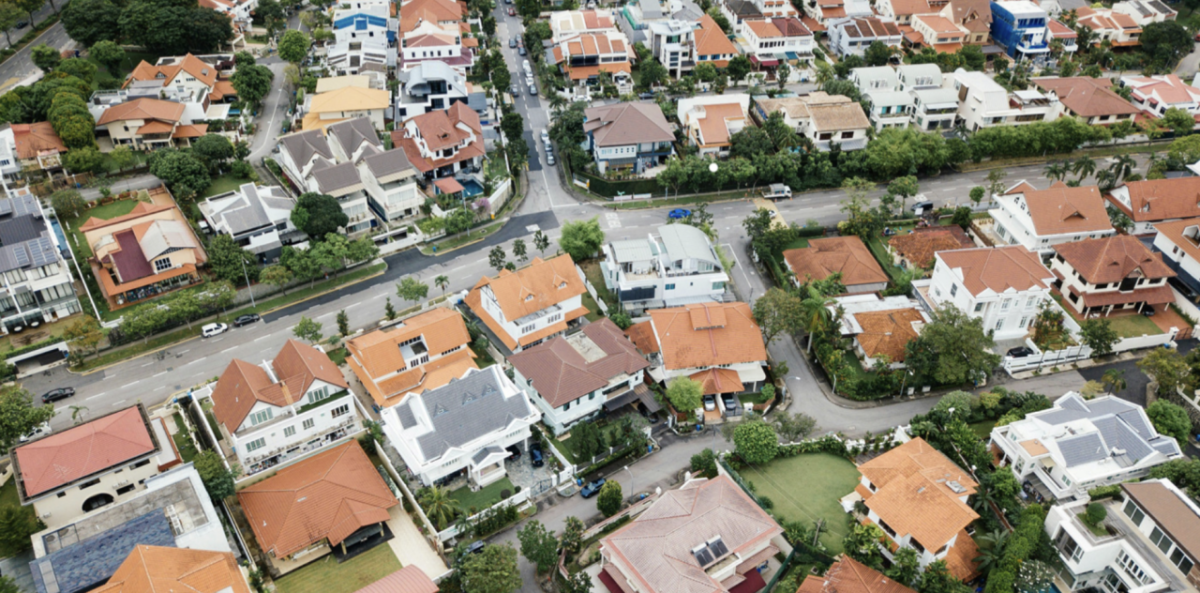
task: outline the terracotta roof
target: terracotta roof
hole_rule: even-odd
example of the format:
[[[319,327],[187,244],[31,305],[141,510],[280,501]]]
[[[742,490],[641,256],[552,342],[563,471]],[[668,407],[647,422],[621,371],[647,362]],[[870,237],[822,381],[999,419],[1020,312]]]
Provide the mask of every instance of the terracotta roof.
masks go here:
[[[1074,39],[1078,37],[1077,32],[1060,21],[1051,19],[1047,22],[1048,27],[1054,38],[1067,39],[1067,38]]]
[[[692,304],[676,308],[656,309],[649,312],[653,325],[656,341],[660,346],[665,368],[670,369],[705,368],[726,365],[767,361],[767,356],[759,326],[754,320],[749,305],[741,302],[715,303]]]
[[[936,12],[930,5],[927,0],[890,0],[893,14],[898,17],[908,15],[928,14]]]
[[[587,291],[570,255],[564,254],[548,260],[535,257],[530,265],[515,272],[504,270],[495,278],[484,277],[471,289],[470,294],[479,295],[485,285],[490,288],[506,320],[511,322],[583,294]],[[482,307],[471,306],[480,317],[491,317]]]
[[[594,76],[598,76],[600,72],[619,73],[631,74],[632,66],[628,61],[607,63],[592,66],[566,66],[565,70],[571,80],[583,80],[588,79]]]
[[[980,573],[977,560],[980,556],[978,545],[970,536],[964,528],[957,535],[954,546],[950,549],[944,559],[949,573],[962,581],[967,582],[973,581]]]
[[[891,362],[903,362],[906,351],[906,345],[912,340],[917,338],[919,334],[913,324],[924,324],[926,320],[922,313],[912,308],[856,313],[855,318],[864,330],[854,337],[868,358],[872,358],[886,354]]]
[[[744,391],[744,386],[736,370],[720,368],[713,368],[689,375],[689,379],[700,384],[703,395],[727,393],[738,393]]]
[[[601,540],[601,549],[632,570],[618,569],[645,593],[716,593],[727,589],[710,577],[694,556],[692,550],[719,536],[729,553],[747,553],[782,533],[782,529],[728,477],[723,475],[710,480],[691,482],[680,489],[667,491],[645,511],[629,524]],[[714,557],[714,563],[727,558],[728,554]]]
[[[378,405],[385,407],[400,403],[403,399],[392,399],[410,392],[417,393],[442,386],[453,377],[459,377],[470,368],[477,368],[468,345],[471,340],[461,315],[449,309],[438,308],[404,319],[400,324],[387,329],[374,331],[348,341],[346,345],[352,356],[347,361]],[[443,354],[427,363],[410,368],[406,366],[399,344],[420,336],[431,355]],[[446,353],[457,348],[458,352]]]
[[[1053,275],[1041,262],[1037,255],[1018,245],[991,248],[981,248],[939,252],[936,256],[943,260],[950,269],[961,269],[963,284],[972,294],[977,295],[989,289],[997,293],[1001,293],[1009,289],[1024,291],[1034,288],[1047,288],[1052,281]]]
[[[138,128],[135,133],[139,135],[169,133],[174,131],[174,123],[169,123],[162,121],[151,120]]]
[[[1143,77],[1130,77],[1133,95],[1140,98],[1149,98],[1156,95],[1158,99],[1169,104],[1180,104],[1196,102],[1200,97],[1200,90],[1187,84],[1175,74],[1161,76]]]
[[[705,14],[698,20],[700,27],[694,31],[696,55],[736,55],[740,53],[737,48],[711,16]]]
[[[918,437],[859,466],[859,470],[877,489],[864,503],[901,537],[907,533],[928,550],[937,551],[979,516],[959,498],[973,494],[978,485],[970,475],[922,439]],[[951,481],[962,487],[960,492],[953,491]]]
[[[729,144],[731,136],[728,120],[746,120],[746,114],[741,105],[735,101],[730,103],[702,105],[704,112],[703,117],[696,115],[694,117],[700,131],[702,138],[697,138],[698,141],[702,140],[703,146],[711,146]],[[689,113],[687,117],[692,118],[694,111]]]
[[[812,31],[799,19],[795,17],[771,18],[771,23],[777,28],[784,37],[809,37],[813,35]]]
[[[1088,239],[1055,246],[1055,251],[1086,281],[1093,284],[1118,283],[1137,272],[1146,278],[1153,279],[1172,277],[1176,275],[1162,260],[1162,253],[1154,253],[1135,237],[1128,235],[1118,235],[1096,239]]]
[[[104,110],[96,125],[106,125],[112,122],[134,120],[160,120],[170,122],[178,122],[184,111],[184,105],[180,103],[148,98],[141,98],[116,105]]]
[[[1196,227],[1200,230],[1200,218],[1193,218],[1176,221],[1156,224],[1154,227],[1158,234],[1169,240],[1194,259],[1200,262],[1200,244],[1197,243],[1196,232],[1191,233],[1191,235],[1186,234],[1188,227]]]
[[[316,113],[328,113],[350,111],[384,109],[389,105],[389,93],[385,90],[349,86],[313,96],[309,112]]]
[[[179,125],[175,127],[171,137],[176,139],[181,138],[198,138],[205,135],[207,131],[208,124],[194,124],[190,125]]]
[[[1022,190],[1026,204],[1037,235],[1047,235],[1111,231],[1113,227],[1107,213],[1104,200],[1096,186],[1070,187],[1058,180],[1047,190]]]
[[[955,225],[928,227],[915,229],[911,232],[897,235],[889,238],[889,246],[898,254],[912,263],[924,268],[931,268],[935,262],[935,256],[937,252],[973,247],[974,243],[959,226]]]
[[[1034,80],[1038,87],[1044,90],[1054,91],[1062,103],[1078,116],[1087,118],[1107,115],[1138,114],[1138,109],[1111,89],[1107,78],[1095,79],[1088,77],[1071,77],[1069,78],[1044,78]]]
[[[356,593],[437,593],[439,588],[417,565],[409,565],[357,591]]]
[[[438,167],[484,155],[481,123],[478,114],[461,102],[455,102],[448,109],[431,111],[407,120],[403,129],[398,129],[391,132],[393,145],[403,148],[408,159],[419,171],[428,172]],[[467,132],[459,128],[460,124],[472,130],[475,140],[460,150],[451,158],[435,158],[432,162],[423,155],[414,138],[407,137],[406,130],[409,125],[415,126],[431,151],[437,151],[459,144],[470,136]]]
[[[1049,451],[1041,441],[1037,439],[1028,439],[1019,443],[1030,455],[1036,457],[1050,453]]]
[[[218,73],[216,66],[208,64],[188,52],[177,64],[159,66],[150,64],[144,60],[139,63],[124,82],[122,88],[126,87],[133,81],[162,80],[162,86],[167,86],[181,70],[192,76],[211,89],[217,81]]]
[[[1132,208],[1126,207],[1110,195],[1107,199],[1137,222],[1147,222],[1196,217],[1200,215],[1200,177],[1180,177],[1175,179],[1145,180],[1124,183],[1123,187],[1127,188]]]
[[[411,0],[402,4],[400,8],[400,33],[406,33],[412,31],[423,22],[441,23],[439,22],[461,21],[464,13],[462,7],[457,3],[450,0]]]
[[[584,131],[591,134],[596,145],[601,147],[614,146],[623,146],[636,143],[663,142],[672,142],[675,138],[670,125],[667,121],[661,109],[656,103],[628,102],[589,108],[585,110]]]
[[[748,21],[744,24],[754,31],[755,35],[761,39],[777,37],[782,37],[782,33],[774,24],[769,21]]]
[[[532,348],[512,355],[508,360],[525,378],[533,381],[532,386],[551,407],[556,408],[608,386],[609,382],[618,377],[632,375],[638,371],[647,368],[649,364],[615,324],[606,317],[583,327],[582,332],[568,338],[558,337]]]
[[[626,330],[626,334],[639,351],[646,355],[659,352],[660,348],[654,330],[653,324],[649,321],[644,321],[631,326]]]
[[[1139,483],[1125,483],[1121,485],[1127,497],[1132,500],[1148,514],[1161,529],[1193,560],[1200,560],[1200,517],[1180,496],[1158,481],[1146,481]]]
[[[845,236],[809,240],[809,247],[784,251],[783,255],[789,268],[800,283],[810,280],[822,280],[835,273],[842,273],[842,283],[849,289],[855,286],[888,282],[889,278],[871,254],[860,238],[856,236]]]
[[[210,94],[210,98],[214,101],[220,101],[228,97],[236,97],[237,93],[230,80],[218,80]]]
[[[962,32],[955,23],[944,17],[934,14],[914,15],[914,19],[919,20],[931,29],[934,33],[949,33],[962,34]]]
[[[262,550],[277,558],[284,558],[324,539],[336,546],[360,528],[389,520],[388,509],[399,503],[356,440],[320,453],[279,470],[275,475],[238,491],[238,500]]]
[[[871,17],[856,17],[835,25],[844,28],[845,34],[852,38],[866,38],[897,37],[901,35],[901,31],[895,23],[887,22]]]
[[[951,0],[950,5],[954,22],[964,25],[970,30],[989,30],[992,19],[990,0]],[[972,25],[983,24],[982,28]]]
[[[230,432],[235,433],[258,401],[277,407],[284,407],[299,402],[316,379],[343,388],[348,387],[344,377],[326,354],[298,341],[289,339],[273,360],[272,367],[278,381],[274,381],[263,367],[237,359],[232,360],[220,377],[212,394],[214,418]]]
[[[796,593],[915,593],[915,591],[862,564],[850,557],[843,555],[827,569],[824,576],[808,575]]]
[[[251,593],[232,553],[183,548],[137,545],[108,581],[93,591],[100,593]]]
[[[53,490],[75,481],[156,451],[158,447],[146,424],[146,419],[140,405],[135,405],[17,447],[11,452],[16,464],[17,477],[25,498],[30,498]]]
[[[30,124],[12,124],[11,128],[14,136],[14,141],[17,157],[21,159],[36,159],[39,154],[53,152],[65,153],[68,149],[54,130],[52,125],[48,122],[38,122]]]

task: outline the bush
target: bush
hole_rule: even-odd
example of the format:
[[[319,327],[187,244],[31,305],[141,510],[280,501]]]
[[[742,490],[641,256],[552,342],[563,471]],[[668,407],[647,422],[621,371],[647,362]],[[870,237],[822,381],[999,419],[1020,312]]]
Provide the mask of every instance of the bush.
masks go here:
[[[1018,570],[1023,563],[1034,554],[1044,532],[1045,512],[1043,506],[1034,504],[1024,509],[1013,532],[1009,537],[1002,556],[995,568],[989,573],[984,593],[1008,593],[1015,590]]]
[[[1107,516],[1107,510],[1102,504],[1093,502],[1087,505],[1083,519],[1085,523],[1094,528],[1098,526]]]
[[[1091,489],[1088,492],[1089,498],[1094,501],[1112,498],[1115,498],[1121,491],[1121,485],[1116,485],[1102,486]]]

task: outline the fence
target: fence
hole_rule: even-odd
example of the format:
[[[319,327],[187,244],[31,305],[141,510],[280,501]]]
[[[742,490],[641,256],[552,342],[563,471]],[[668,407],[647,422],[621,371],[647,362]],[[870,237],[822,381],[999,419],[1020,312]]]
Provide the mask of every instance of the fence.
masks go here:
[[[1034,351],[1033,355],[1022,357],[1004,357],[1004,369],[1010,376],[1015,373],[1068,364],[1092,358],[1093,349],[1083,344],[1056,351],[1041,351],[1030,338],[1025,339],[1026,345]],[[1163,346],[1172,343],[1179,332],[1178,328],[1173,327],[1168,333],[1124,338],[1118,341],[1113,347],[1114,354],[1133,350]]]
[[[494,512],[509,506],[519,506],[527,502],[531,495],[531,490],[524,490],[514,494],[510,497],[499,502],[486,509],[468,517],[463,521],[458,522],[437,534],[438,538],[442,543],[456,537],[462,532],[463,527],[469,528],[476,521],[482,518],[490,512]]]
[[[597,289],[595,287],[590,281],[584,278],[585,285],[588,292],[600,309],[603,315],[608,316],[608,306],[598,295]]]
[[[499,212],[507,202],[509,198],[513,195],[511,178],[507,178],[502,182],[492,194],[488,197],[488,201],[492,215],[494,215]]]
[[[438,553],[444,557],[444,548],[441,539],[431,534],[437,534],[436,530],[403,478],[394,466],[388,453],[379,442],[373,440],[376,453],[383,462],[387,470],[401,490],[404,497],[420,519],[423,527],[422,531]]]

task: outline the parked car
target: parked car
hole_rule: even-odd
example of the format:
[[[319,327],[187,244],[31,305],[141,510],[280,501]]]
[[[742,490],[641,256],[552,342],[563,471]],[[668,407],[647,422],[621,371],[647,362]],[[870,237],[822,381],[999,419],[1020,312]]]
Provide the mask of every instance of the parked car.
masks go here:
[[[530,83],[529,88],[529,94],[532,96],[537,96],[538,92],[537,91],[536,85]]]
[[[261,317],[255,313],[251,313],[249,314],[241,315],[234,320],[233,327],[239,327],[260,321]]]
[[[481,540],[477,540],[469,545],[466,551],[470,554],[475,554],[482,553],[485,546],[485,542]]]
[[[524,46],[518,46],[518,53],[520,56],[524,56],[528,54]]]
[[[508,460],[519,459],[521,455],[521,449],[516,445],[512,445],[506,448],[509,453]]]
[[[1006,352],[1007,356],[1017,358],[1029,356],[1033,355],[1035,353],[1033,349],[1023,346],[1011,348]]]
[[[28,26],[28,22],[23,20],[18,22],[17,22],[15,26],[15,29],[22,29],[27,26]]]
[[[228,330],[228,325],[223,323],[211,323],[213,324],[208,324],[202,327],[202,337],[205,338],[213,337],[221,334]]]
[[[531,74],[532,70],[530,62],[528,59],[524,59],[526,60],[523,60],[523,69],[527,74]]]
[[[658,415],[652,412],[643,404],[639,403],[637,408],[640,414],[651,424],[656,424],[659,420]]]
[[[918,201],[912,205],[912,211],[915,215],[920,216],[932,211],[934,209],[934,205],[932,201]]]
[[[516,12],[515,8],[511,7],[507,11],[509,16],[516,16]]]
[[[63,388],[59,388],[53,389],[43,394],[42,399],[43,403],[49,403],[71,397],[75,395],[75,389],[70,387],[65,387]]]
[[[526,82],[525,80],[527,86],[534,86],[535,82],[533,77],[531,74],[527,74],[526,78]]]
[[[517,46],[517,39],[514,37],[509,39],[509,47],[512,48],[516,48]],[[510,12],[511,14],[511,10],[510,8]]]
[[[736,396],[729,394],[723,394],[721,395],[723,406],[727,412],[736,410],[739,406]]]
[[[716,410],[716,396],[711,394],[703,396],[703,406],[705,411],[712,411]]]
[[[1143,316],[1150,317],[1154,316],[1157,313],[1153,306],[1146,306],[1140,311]]]
[[[585,485],[581,491],[581,496],[586,499],[598,493],[600,489],[606,481],[603,477]]]
[[[510,93],[514,96],[514,97],[518,95],[519,95],[519,87],[515,83],[511,85]]]
[[[543,142],[548,145],[550,144],[550,136],[548,130],[545,128],[543,128],[540,133],[540,136]]]
[[[556,161],[553,153],[547,153],[547,164],[551,166],[552,166],[556,165]]]
[[[529,451],[530,455],[531,465],[536,468],[542,467],[544,464],[544,454],[540,442],[535,441],[531,443]]]
[[[692,213],[687,209],[677,208],[670,211],[668,215],[670,219],[681,219],[689,217]]]
[[[37,438],[50,434],[52,430],[48,422],[44,422],[40,425],[35,427],[28,433],[19,437],[19,442],[24,443]]]
[[[638,95],[639,100],[651,100],[655,98],[655,94],[651,92],[643,92]]]

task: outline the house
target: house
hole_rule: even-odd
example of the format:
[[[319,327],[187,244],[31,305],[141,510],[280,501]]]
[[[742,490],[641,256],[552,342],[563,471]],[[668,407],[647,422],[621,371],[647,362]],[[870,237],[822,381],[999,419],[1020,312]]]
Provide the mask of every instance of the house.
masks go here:
[[[1057,96],[1067,115],[1076,117],[1090,125],[1107,125],[1123,121],[1132,121],[1140,109],[1112,90],[1109,80],[1081,76],[1065,78],[1039,78],[1034,81],[1039,88],[1046,92],[1052,92]]]
[[[1050,48],[1046,33],[1050,17],[1046,10],[1029,0],[1007,0],[1002,2],[992,1],[991,6],[992,13],[991,32],[993,40],[1004,49],[1007,55],[1017,61],[1031,60],[1036,64],[1044,64],[1049,57]]]
[[[290,338],[272,360],[256,364],[237,359],[231,361],[211,391],[212,413],[220,431],[229,442],[247,476],[284,463],[288,463],[358,432],[360,421],[358,408],[342,373],[323,351]]]
[[[390,97],[388,91],[375,89],[349,86],[336,90],[310,96],[306,101],[307,112],[304,117],[302,127],[305,131],[322,129],[332,124],[354,118],[364,117],[368,119],[375,130],[384,131],[384,113],[389,108]]]
[[[388,45],[385,39],[364,39],[355,40],[336,41],[326,49],[326,63],[332,72],[342,75],[354,75],[370,73],[384,73],[395,66],[396,54]]]
[[[835,144],[843,151],[864,149],[868,141],[868,133],[872,125],[860,104],[843,95],[830,95],[819,91],[800,96],[772,99],[755,99],[754,110],[759,121],[766,121],[770,114],[779,111],[783,113],[785,123],[796,130],[797,134],[809,139],[818,150],[829,152]]]
[[[722,14],[726,17],[732,28],[735,35],[743,35],[745,23],[754,21],[791,18],[801,19],[805,14],[788,2],[777,0],[722,0],[715,5]]]
[[[541,414],[522,389],[512,383],[497,364],[483,369],[472,368],[443,386],[407,396],[401,403],[381,411],[384,431],[410,471],[425,486],[445,483],[464,473],[473,489],[482,488],[506,476],[505,464],[512,448],[527,450],[532,426],[540,420]]]
[[[650,356],[654,366],[648,373],[655,381],[666,384],[677,377],[686,377],[701,384],[703,395],[747,393],[759,392],[766,379],[763,366],[767,364],[767,355],[759,326],[754,320],[749,305],[741,302],[692,304],[676,308],[649,310],[650,320],[635,324],[627,332],[639,350]],[[721,410],[731,416],[734,410]],[[678,410],[686,415],[690,410]],[[717,406],[724,407],[723,400]]]
[[[586,292],[583,275],[569,255],[564,254],[546,261],[536,256],[529,265],[514,272],[503,269],[496,278],[484,277],[472,288],[464,299],[466,304],[492,334],[493,342],[507,355],[505,351],[516,352],[535,345],[562,333],[579,318],[587,314],[587,309],[582,305],[581,295]]]
[[[998,467],[1009,467],[1019,482],[1031,481],[1046,498],[1063,500],[1087,493],[1090,488],[1144,478],[1151,468],[1173,459],[1182,459],[1182,453],[1175,439],[1158,433],[1141,406],[1107,395],[1088,400],[1072,391],[1055,401],[1053,408],[1028,414],[1024,419],[992,429],[990,442],[992,451],[999,460]]]
[[[238,491],[238,501],[261,550],[272,560],[295,560],[313,553],[321,554],[337,547],[343,555],[356,545],[380,543],[371,537],[383,533],[384,525],[390,518],[389,510],[399,503],[356,439],[280,469],[274,475]]]
[[[902,33],[898,26],[894,23],[881,20],[868,15],[864,15],[830,23],[828,27],[828,32],[830,47],[840,56],[856,55],[862,57],[869,46],[877,40],[888,47],[900,49],[902,40]]]
[[[584,132],[588,135],[585,141],[586,149],[590,151],[599,171],[605,173],[610,170],[631,170],[638,175],[651,168],[663,165],[674,152],[673,145],[675,138],[672,128],[656,102],[628,102],[588,108],[584,111]]]
[[[1011,93],[997,83],[987,74],[980,72],[969,72],[959,67],[955,73],[955,88],[959,95],[958,119],[969,131],[976,131],[982,128],[1006,125],[1020,125],[1043,121],[1053,121],[1059,117],[1062,108],[1054,92],[1042,93],[1035,90],[1020,90]]]
[[[693,303],[723,300],[729,277],[707,236],[698,228],[683,223],[658,227],[658,236],[649,235],[644,239],[635,239],[612,241],[602,247],[604,257],[601,266],[607,288],[616,295],[621,307],[634,311],[663,307],[675,307]]]
[[[999,207],[988,210],[994,222],[994,232],[1001,240],[1013,245],[1020,245],[1031,251],[1047,255],[1059,244],[1112,236],[1116,234],[1106,210],[1105,202],[1096,186],[1070,187],[1060,181],[1054,182],[1048,189],[1038,190],[1023,180],[994,198]]]
[[[906,128],[910,121],[910,113],[913,109],[914,97],[908,92],[900,90],[900,84],[896,70],[888,66],[854,68],[851,72],[850,81],[856,84],[869,108],[868,115],[878,132],[890,127]]]
[[[165,148],[190,146],[191,141],[207,134],[208,124],[194,124],[185,114],[185,104],[152,98],[139,98],[106,108],[96,121],[97,131],[106,132],[113,146],[125,146],[135,150],[149,151]]]
[[[151,298],[202,281],[197,268],[208,263],[207,253],[165,187],[150,189],[151,203],[139,202],[128,214],[108,219],[90,218],[79,228],[94,255],[90,259],[91,269],[110,308],[116,308]]]
[[[440,61],[467,74],[471,69],[474,62],[475,50],[478,46],[478,39],[463,36],[463,23],[441,24],[416,18],[415,28],[408,29],[406,17],[402,16],[402,37],[400,44],[399,69],[408,70],[425,61]]]
[[[149,104],[150,112],[146,115],[151,116],[165,113],[179,121],[180,125],[207,126],[195,123],[230,118],[231,104],[212,102],[207,87],[164,87],[158,80],[133,82],[122,89],[94,91],[88,101],[88,111],[96,122],[101,121],[108,110],[118,108],[112,117],[127,117],[137,114],[129,104],[140,99],[169,103],[175,106],[164,106],[157,103]],[[129,144],[131,133],[119,128],[116,139],[110,137],[108,142],[100,141],[102,149],[106,151],[117,144],[118,138]],[[97,126],[96,131],[102,139],[109,131],[108,126]]]
[[[939,8],[946,4],[945,0],[936,0],[932,2],[925,0],[878,0],[875,7],[876,13],[881,19],[901,25],[911,26],[913,17],[919,14],[935,14]]]
[[[1148,24],[1175,20],[1178,13],[1159,0],[1124,0],[1112,4],[1113,13],[1120,13],[1130,15],[1139,26],[1144,26]]]
[[[1195,589],[1200,579],[1196,566],[1200,553],[1194,534],[1200,526],[1200,509],[1191,497],[1168,480],[1160,479],[1121,484],[1120,496],[1100,503],[1107,508],[1107,516],[1102,527],[1110,532],[1107,536],[1099,536],[1082,521],[1087,500],[1049,507],[1045,528],[1058,552],[1064,569],[1059,573],[1065,583],[1076,590],[1091,587],[1103,588],[1109,586],[1134,592],[1165,590],[1183,591]]]
[[[1121,183],[1105,196],[1109,202],[1132,220],[1134,224],[1129,231],[1133,235],[1153,233],[1157,223],[1200,217],[1200,200],[1195,199],[1200,193],[1200,177],[1189,176],[1168,179],[1129,181]]]
[[[359,117],[329,125],[326,132],[330,147],[341,168],[352,162],[366,199],[366,204],[379,220],[390,224],[418,216],[425,197],[417,188],[417,171],[408,160],[406,153],[400,148],[386,150],[376,131],[365,117]],[[345,182],[352,184],[354,179],[350,176]],[[356,204],[352,207],[357,211],[361,206]],[[318,171],[317,175],[320,182],[322,173]]]
[[[1157,232],[1152,247],[1155,252],[1162,254],[1162,262],[1175,272],[1176,276],[1167,280],[1171,285],[1193,301],[1200,292],[1200,219],[1187,219],[1164,223],[1154,226]]]
[[[359,590],[354,593],[438,593],[438,587],[421,568],[415,565],[408,565],[403,568]]]
[[[404,122],[403,127],[391,131],[393,146],[402,148],[409,161],[421,174],[425,180],[435,180],[445,177],[454,177],[458,173],[467,173],[480,170],[485,152],[482,130],[478,114],[460,102],[451,105],[448,109],[433,111],[411,118]]]
[[[398,24],[392,13],[393,8],[385,4],[371,4],[358,6],[340,5],[332,10],[333,45],[327,49],[326,62],[335,73],[351,75],[369,71],[385,73],[396,66],[396,47]],[[338,98],[335,103],[346,101],[349,94]]]
[[[677,115],[681,126],[690,143],[697,147],[701,156],[727,157],[731,147],[731,137],[749,125],[753,126],[748,117],[749,95],[744,93],[730,93],[722,95],[713,95],[682,99],[678,100]]]
[[[14,191],[7,197],[0,197],[0,273],[6,278],[0,292],[0,332],[7,334],[12,331],[60,320],[80,312],[81,307],[74,290],[74,280],[64,254],[66,248],[51,227],[51,221],[46,215],[36,197],[27,191]]]
[[[49,122],[38,122],[30,124],[8,124],[0,129],[0,174],[11,177],[25,170],[56,170],[62,168],[61,155],[68,150]]]
[[[880,572],[864,565],[846,555],[842,555],[826,570],[823,576],[807,575],[796,593],[914,593],[914,590],[899,583]]]
[[[1108,40],[1111,47],[1135,47],[1140,45],[1140,36],[1142,32],[1142,28],[1130,15],[1109,9],[1084,6],[1075,10],[1077,21],[1077,26],[1086,26],[1093,32],[1092,45],[1097,46]]]
[[[912,105],[909,112],[910,124],[924,131],[947,130],[953,127],[957,115],[958,105],[958,94],[952,87],[952,76],[943,74],[936,64],[919,64],[917,65],[899,65],[895,69],[901,90],[908,92],[912,97]]]
[[[262,263],[277,261],[281,254],[282,246],[300,241],[304,236],[289,218],[296,202],[279,186],[258,186],[253,183],[245,183],[236,190],[210,197],[197,205],[211,231],[220,234],[229,235],[238,245],[256,255]]]
[[[647,46],[651,53],[667,70],[669,77],[677,79],[688,73],[694,68],[697,58],[697,48],[695,38],[695,28],[691,22],[672,19],[668,20],[656,20],[647,23],[649,33]]]
[[[180,57],[161,57],[154,65],[142,60],[126,78],[121,86],[122,89],[130,89],[134,87],[185,90],[193,92],[202,91],[212,102],[233,102],[237,94],[230,79],[236,68],[232,55],[218,55],[198,57],[190,53]]]
[[[346,347],[349,353],[347,362],[378,408],[387,408],[402,402],[409,393],[425,391],[443,386],[454,378],[461,377],[468,369],[477,368],[473,352],[469,349],[470,337],[461,315],[451,309],[438,307],[401,320],[392,325],[346,340]]]
[[[1119,235],[1098,239],[1091,239],[1057,245],[1050,264],[1051,269],[1058,278],[1057,286],[1067,304],[1082,316],[1102,315],[1107,316],[1116,310],[1135,310],[1142,313],[1146,308],[1174,303],[1174,294],[1166,280],[1176,274],[1163,262],[1161,254],[1153,252],[1134,236]]]
[[[1194,116],[1200,115],[1200,89],[1186,83],[1175,74],[1142,77],[1122,76],[1119,85],[1132,89],[1130,102],[1136,107],[1153,117],[1161,117],[1168,109],[1175,108],[1181,109]]]
[[[780,526],[764,511],[728,476],[722,475],[710,480],[695,478],[688,480],[678,489],[668,491],[628,524],[600,540],[601,570],[598,577],[610,592],[637,591],[645,593],[705,593],[729,591],[757,591],[765,588],[766,582],[760,570],[779,549],[776,544],[782,533]]]
[[[840,334],[853,340],[856,352],[863,362],[864,367],[871,368],[878,364],[884,364],[894,368],[903,368],[907,344],[918,337],[922,328],[931,320],[918,302],[905,296],[879,297],[876,293],[836,297],[829,308],[835,312],[839,306],[843,314],[839,322]]]
[[[975,247],[975,243],[960,226],[954,224],[945,226],[934,226],[914,229],[909,232],[895,235],[888,239],[887,248],[892,255],[894,265],[909,268],[913,267],[928,270],[934,268],[936,252],[970,248]]]
[[[935,561],[944,561],[950,574],[966,582],[978,574],[976,563],[978,548],[965,529],[980,516],[966,503],[979,486],[973,477],[919,436],[858,466],[861,477],[855,491],[843,499],[843,506],[850,499],[862,499],[868,511],[864,520],[880,527],[886,535],[886,541],[881,541],[881,551],[890,561],[898,547],[915,549],[922,568]]]
[[[386,88],[384,78],[380,73],[374,72],[368,72],[352,75],[343,75],[318,78],[315,92],[318,94],[337,90],[349,86],[380,89]]]
[[[875,16],[868,1],[861,0],[817,0],[815,4],[807,3],[803,7],[807,15],[815,22],[832,30],[836,24],[844,19],[869,18]]]
[[[725,68],[731,59],[741,53],[716,22],[710,15],[704,14],[697,20],[694,34],[695,40],[695,58],[697,64],[707,62],[719,69]],[[750,59],[753,63],[758,63],[753,55]]]
[[[583,330],[567,337],[558,337],[513,355],[508,359],[514,370],[514,381],[541,411],[543,422],[557,435],[561,435],[577,422],[591,420],[603,411],[612,411],[636,399],[635,391],[641,389],[652,403],[653,398],[643,384],[643,370],[650,366],[620,329],[609,319],[603,318],[597,322],[586,325]]]
[[[233,553],[183,549],[139,544],[128,556],[104,586],[95,589],[96,593],[153,593],[157,591],[189,591],[195,593],[250,593],[250,589]]]
[[[585,34],[591,34],[615,32],[619,31],[614,16],[611,11],[604,9],[588,9],[584,10],[554,11],[550,13],[548,20],[552,35],[550,40],[557,46],[564,41]]]
[[[179,463],[180,459],[169,438],[159,441],[165,435],[154,429],[143,405],[139,404],[112,412],[62,431],[14,447],[9,455],[21,505],[32,505],[41,522],[51,528],[64,526],[80,516],[107,505],[132,499],[145,489],[145,480]]]
[[[1061,43],[1064,54],[1073,56],[1078,50],[1078,33],[1072,28],[1060,21],[1056,20],[1049,20],[1047,28],[1047,42],[1053,44],[1056,39]]]
[[[395,121],[400,122],[430,112],[444,109],[456,102],[464,102],[483,119],[487,118],[488,108],[486,94],[480,86],[467,81],[464,75],[442,62],[436,61],[423,61],[410,69],[396,74],[400,84],[397,94],[396,113]]]
[[[787,269],[793,274],[792,281],[797,286],[824,279],[838,273],[848,294],[878,292],[886,288],[889,278],[859,237],[850,235],[809,240],[809,247],[785,250],[783,255]]]
[[[624,34],[620,32],[606,32],[602,33],[586,33],[566,38],[557,45],[545,51],[546,63],[555,65],[576,85],[569,91],[581,97],[590,97],[591,91],[603,83],[601,73],[606,73],[607,77],[620,93],[625,94],[632,92],[633,80],[631,76],[632,68],[630,61],[631,49]]]
[[[969,32],[966,28],[939,14],[923,14],[912,16],[912,32],[906,32],[905,39],[912,48],[930,48],[939,53],[954,53],[961,49],[965,43]]]
[[[0,126],[0,177],[8,181],[12,181],[17,179],[23,170],[24,166],[17,154],[13,129],[11,124]]]
[[[993,332],[995,341],[1023,338],[1037,315],[1042,303],[1049,300],[1055,276],[1041,262],[1037,255],[1020,246],[1014,245],[1002,247],[969,249],[938,252],[928,294],[921,293],[934,307],[953,306],[970,316],[982,319],[983,330]]]
[[[145,489],[122,502],[105,506],[77,517],[67,524],[45,529],[31,536],[34,560],[30,564],[34,587],[41,593],[79,593],[95,589],[120,570],[126,556],[142,545],[165,546],[180,553],[228,554],[231,550],[219,517],[198,472],[190,462],[145,479]],[[163,424],[160,436],[170,440]]]
[[[796,16],[747,21],[742,25],[743,53],[749,55],[752,63],[760,70],[765,69],[770,73],[769,78],[775,78],[774,73],[780,62],[796,63],[813,55],[815,44],[814,34]]]

